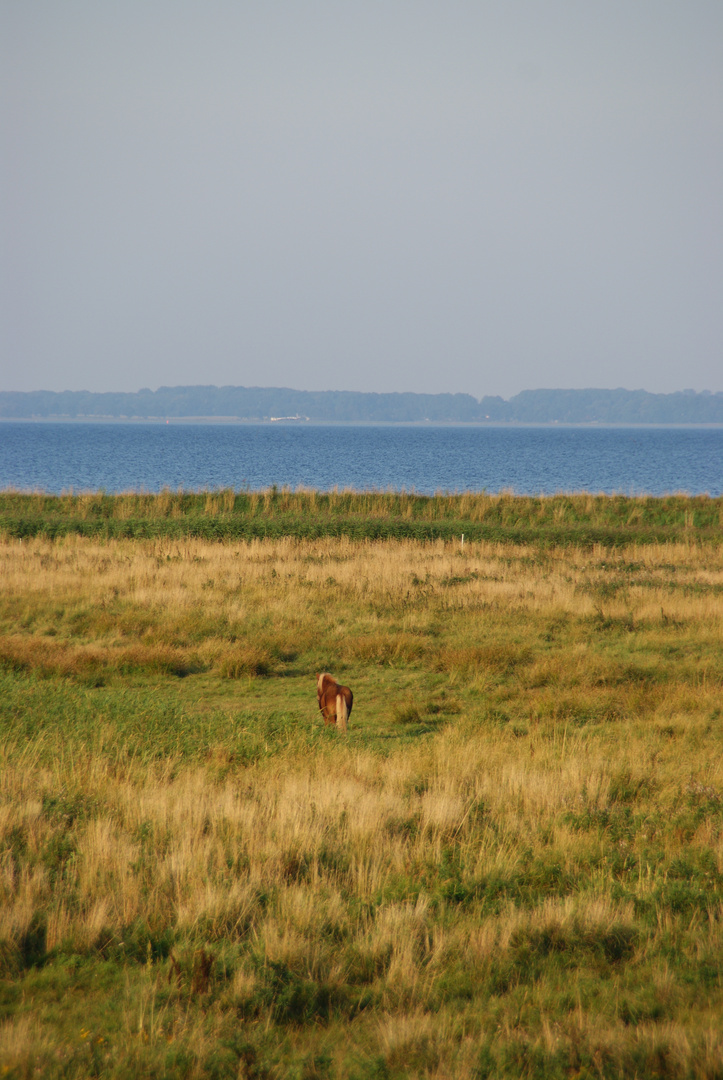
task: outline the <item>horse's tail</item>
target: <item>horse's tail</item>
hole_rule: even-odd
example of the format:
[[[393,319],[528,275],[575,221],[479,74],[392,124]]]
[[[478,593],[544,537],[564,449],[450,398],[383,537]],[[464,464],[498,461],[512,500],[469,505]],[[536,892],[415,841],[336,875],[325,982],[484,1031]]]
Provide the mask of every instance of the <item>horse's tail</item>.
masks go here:
[[[348,711],[347,703],[344,696],[340,693],[337,693],[336,698],[336,711],[337,727],[340,732],[347,733]]]

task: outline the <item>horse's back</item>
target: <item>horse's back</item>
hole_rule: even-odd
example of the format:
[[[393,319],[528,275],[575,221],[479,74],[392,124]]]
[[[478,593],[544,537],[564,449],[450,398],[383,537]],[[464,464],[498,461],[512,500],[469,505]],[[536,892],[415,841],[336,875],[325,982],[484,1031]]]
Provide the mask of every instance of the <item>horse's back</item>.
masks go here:
[[[353,702],[353,693],[349,687],[338,684],[329,673],[323,673],[317,677],[317,693],[320,710],[327,724],[337,724],[340,711],[338,704],[338,698],[342,699],[344,703],[344,724],[350,713]]]

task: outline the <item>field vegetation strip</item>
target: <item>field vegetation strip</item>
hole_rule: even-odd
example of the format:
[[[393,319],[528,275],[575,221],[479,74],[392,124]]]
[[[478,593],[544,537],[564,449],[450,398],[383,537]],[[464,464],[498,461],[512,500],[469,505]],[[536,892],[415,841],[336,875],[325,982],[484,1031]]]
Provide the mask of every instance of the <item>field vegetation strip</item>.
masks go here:
[[[674,541],[599,544],[473,540],[354,539],[348,535],[212,541],[191,535],[140,539],[39,530],[23,539],[6,529],[0,546],[0,1076],[334,1077],[720,1077],[723,1073],[723,649],[723,548],[714,518],[676,496]],[[354,688],[355,702],[347,737],[325,728],[317,714],[314,675],[328,669]],[[129,507],[129,520],[151,520],[152,495]],[[65,514],[80,521],[79,496],[67,496]],[[637,504],[615,510],[621,529]]]
[[[69,493],[58,496],[0,491],[0,531],[16,537],[79,535],[90,537],[243,540],[292,536],[302,540],[342,535],[354,539],[382,539],[451,540],[465,535],[468,540],[515,543],[543,543],[549,546],[603,544],[607,546],[675,541],[717,542],[723,522],[723,497],[671,495],[662,498],[594,495],[517,496],[511,493],[490,494],[462,493],[428,496],[415,493],[293,490],[273,487],[263,491],[162,492],[158,494]]]

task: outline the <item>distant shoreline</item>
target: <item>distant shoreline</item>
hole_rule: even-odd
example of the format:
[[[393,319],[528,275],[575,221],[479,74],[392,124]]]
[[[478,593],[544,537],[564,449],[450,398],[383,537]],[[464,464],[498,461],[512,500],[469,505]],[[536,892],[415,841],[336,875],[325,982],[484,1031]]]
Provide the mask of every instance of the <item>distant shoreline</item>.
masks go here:
[[[684,390],[668,393],[651,393],[645,390],[609,389],[546,389],[524,390],[507,400],[487,394],[479,399],[468,393],[374,393],[330,390],[310,391],[280,387],[206,386],[164,386],[155,390],[143,389],[136,392],[45,391],[15,392],[0,390],[0,419],[38,422],[115,423],[166,423],[319,425],[342,424],[403,425],[583,425],[588,426],[723,425],[723,392]]]
[[[723,427],[723,422],[603,421],[559,421],[483,420],[465,421],[459,420],[405,421],[365,420],[293,420],[208,416],[162,417],[58,416],[0,417],[0,424],[13,424],[30,423],[44,425],[55,423],[85,425],[97,424],[127,426],[194,426],[252,426],[275,427],[393,427],[416,428],[574,428],[618,428],[622,429],[643,428],[704,428],[717,429]]]

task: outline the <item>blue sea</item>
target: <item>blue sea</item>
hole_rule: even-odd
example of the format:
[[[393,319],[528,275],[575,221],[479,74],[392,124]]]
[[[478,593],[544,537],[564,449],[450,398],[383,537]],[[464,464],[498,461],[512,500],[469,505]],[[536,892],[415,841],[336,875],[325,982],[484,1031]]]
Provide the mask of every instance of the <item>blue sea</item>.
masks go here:
[[[659,495],[672,492],[723,494],[723,428],[675,427],[427,426],[144,423],[64,423],[0,422],[0,487],[52,493],[104,490],[108,492],[218,489],[263,489],[272,485],[327,490],[337,487],[359,490],[413,490],[421,493],[510,490],[518,494],[553,494],[559,492],[593,492]]]

